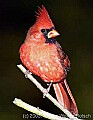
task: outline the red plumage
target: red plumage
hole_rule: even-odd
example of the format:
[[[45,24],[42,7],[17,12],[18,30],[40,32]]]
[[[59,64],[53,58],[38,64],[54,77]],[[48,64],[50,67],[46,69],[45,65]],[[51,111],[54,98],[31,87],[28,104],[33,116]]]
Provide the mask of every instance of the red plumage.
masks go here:
[[[59,43],[55,41],[54,37],[58,35],[59,35],[55,29],[51,19],[50,18],[47,11],[43,5],[42,8],[39,8],[39,13],[37,13],[37,18],[35,23],[29,30],[26,37],[25,41],[20,48],[20,58],[22,62],[32,73],[37,75],[40,76],[43,81],[48,82],[52,82],[56,96],[60,104],[61,104],[70,111],[74,114],[78,114],[78,110],[74,99],[68,85],[66,81],[67,70],[68,70],[70,66],[70,62],[67,55],[64,53]]]

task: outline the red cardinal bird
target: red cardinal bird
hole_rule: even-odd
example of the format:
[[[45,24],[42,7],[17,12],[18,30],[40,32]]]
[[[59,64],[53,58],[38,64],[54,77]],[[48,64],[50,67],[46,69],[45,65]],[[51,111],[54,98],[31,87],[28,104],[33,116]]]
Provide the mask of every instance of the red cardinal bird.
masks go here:
[[[49,16],[47,11],[44,6],[41,6],[43,7],[38,9],[37,18],[35,23],[29,30],[27,34],[26,38],[24,42],[20,48],[20,58],[22,62],[32,73],[37,75],[41,77],[43,81],[52,83],[58,102],[62,105],[72,113],[74,114],[78,114],[78,110],[74,99],[68,85],[66,79],[68,69],[69,71],[70,66],[70,62],[67,55],[64,53],[60,45],[56,40],[55,37],[59,35],[59,34],[55,29],[54,25]]]

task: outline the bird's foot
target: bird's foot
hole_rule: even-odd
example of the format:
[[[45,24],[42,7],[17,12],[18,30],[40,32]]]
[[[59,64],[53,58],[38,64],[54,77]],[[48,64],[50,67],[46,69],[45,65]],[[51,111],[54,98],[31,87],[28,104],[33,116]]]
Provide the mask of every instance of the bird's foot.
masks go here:
[[[26,70],[25,74],[25,78],[28,78],[28,74],[29,75],[33,74],[28,70]]]
[[[43,98],[45,98],[46,94],[49,93],[52,83],[47,84],[48,86],[48,88],[47,89],[43,89]]]

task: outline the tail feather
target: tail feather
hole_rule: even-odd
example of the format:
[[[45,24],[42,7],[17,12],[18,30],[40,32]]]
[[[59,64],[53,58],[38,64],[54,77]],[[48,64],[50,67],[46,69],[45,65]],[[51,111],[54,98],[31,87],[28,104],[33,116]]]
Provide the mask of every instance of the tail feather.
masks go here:
[[[54,89],[58,102],[71,112],[73,114],[78,114],[78,110],[76,104],[76,103],[72,94],[66,80],[64,80],[64,82],[56,84],[53,84]]]

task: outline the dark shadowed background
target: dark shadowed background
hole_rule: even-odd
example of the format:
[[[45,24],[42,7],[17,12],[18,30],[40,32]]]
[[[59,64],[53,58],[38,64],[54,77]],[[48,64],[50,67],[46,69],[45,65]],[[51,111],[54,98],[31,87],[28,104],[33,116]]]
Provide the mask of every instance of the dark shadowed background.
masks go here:
[[[55,25],[57,31],[61,34],[57,39],[62,46],[67,55],[68,55],[71,62],[71,69],[69,73],[68,72],[67,80],[74,97],[75,97],[79,111],[79,114],[84,116],[88,120],[89,118],[93,119],[93,95],[92,82],[93,78],[92,73],[92,62],[93,54],[92,50],[93,38],[93,1],[91,0],[36,0],[0,0],[0,119],[3,120],[19,120],[28,119],[23,116],[27,117],[27,114],[33,117],[35,116],[24,110],[14,105],[12,102],[15,97],[20,98],[26,102],[32,105],[53,113],[62,115],[62,112],[50,102],[47,98],[43,99],[42,94],[35,86],[35,85],[25,78],[23,74],[16,66],[17,64],[21,63],[18,52],[21,45],[25,39],[26,34],[28,30],[34,23],[36,18],[35,17],[35,11],[37,11],[37,6],[41,6],[43,4],[46,8],[48,11],[51,18]],[[41,82],[40,78],[35,76],[43,85],[45,83]],[[52,89],[50,93],[54,95],[53,90]]]

